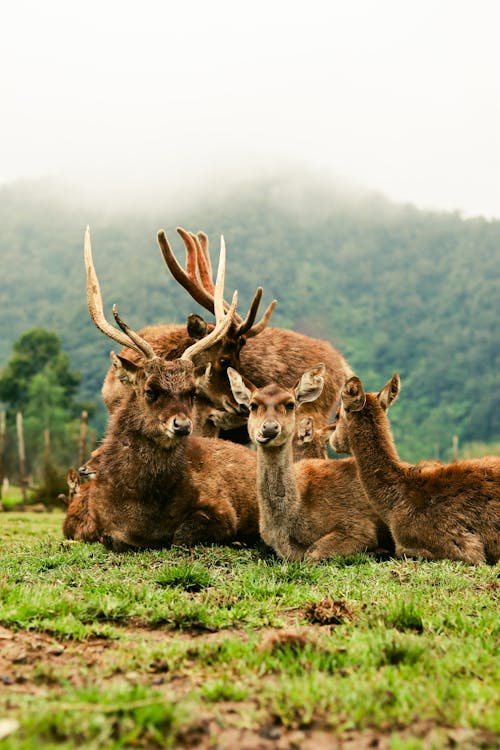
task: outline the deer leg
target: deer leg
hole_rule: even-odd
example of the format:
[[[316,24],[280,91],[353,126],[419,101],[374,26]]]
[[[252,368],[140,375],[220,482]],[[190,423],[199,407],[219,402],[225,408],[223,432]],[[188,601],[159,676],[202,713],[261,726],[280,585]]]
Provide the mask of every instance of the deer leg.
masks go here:
[[[445,559],[461,561],[471,564],[481,564],[486,562],[486,558],[483,549],[475,545],[470,549],[466,544],[462,549],[454,544],[452,546],[444,545],[440,548],[435,550],[430,550],[425,548],[407,547],[396,544],[396,556],[399,557],[421,558],[427,560],[434,560]]]
[[[236,517],[233,509],[228,504],[227,508],[218,508],[202,507],[187,518],[183,522],[176,530],[171,544],[183,546],[191,546],[201,543],[220,543],[229,542],[235,539],[237,530]]]
[[[316,561],[325,559],[339,555],[349,555],[374,549],[378,546],[375,532],[372,534],[361,534],[357,533],[353,530],[353,534],[348,534],[334,530],[319,539],[309,547],[305,554],[305,559],[316,560]]]

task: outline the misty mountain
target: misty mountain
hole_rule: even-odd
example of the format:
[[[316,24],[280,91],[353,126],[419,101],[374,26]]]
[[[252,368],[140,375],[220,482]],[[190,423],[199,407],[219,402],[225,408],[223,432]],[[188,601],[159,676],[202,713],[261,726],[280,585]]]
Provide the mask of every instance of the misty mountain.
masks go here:
[[[86,308],[82,232],[90,222],[94,257],[108,314],[115,302],[125,320],[135,329],[158,321],[183,322],[189,312],[203,312],[169,276],[156,242],[156,232],[163,227],[180,260],[184,257],[183,245],[174,228],[179,225],[193,231],[204,230],[210,238],[213,258],[217,255],[219,235],[224,232],[228,251],[227,298],[234,287],[240,291],[240,310],[245,310],[258,284],[264,286],[264,305],[276,296],[279,303],[272,323],[328,339],[342,352],[369,389],[379,389],[397,369],[403,377],[400,401],[391,411],[396,439],[403,459],[447,454],[454,433],[463,441],[500,439],[500,393],[498,375],[500,361],[499,298],[500,222],[478,218],[465,220],[458,214],[423,212],[411,206],[393,204],[379,195],[336,187],[311,177],[284,173],[282,177],[233,185],[225,192],[214,187],[177,203],[158,195],[147,206],[107,209],[52,182],[17,184],[0,189],[0,248],[2,253],[0,365],[8,360],[13,342],[27,329],[41,325],[59,334],[73,366],[82,373],[82,397],[97,399],[113,344],[92,326]]]

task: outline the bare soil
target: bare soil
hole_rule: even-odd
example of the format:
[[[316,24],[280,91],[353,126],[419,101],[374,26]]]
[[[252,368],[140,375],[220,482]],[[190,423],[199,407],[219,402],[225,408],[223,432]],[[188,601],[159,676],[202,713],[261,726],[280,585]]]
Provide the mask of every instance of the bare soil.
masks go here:
[[[56,698],[62,691],[57,678],[63,673],[75,688],[88,684],[91,675],[102,680],[149,684],[160,690],[165,689],[166,700],[172,700],[172,694],[179,699],[202,682],[202,677],[174,674],[159,660],[154,661],[139,672],[123,672],[117,663],[120,652],[127,648],[126,637],[119,644],[107,639],[93,638],[83,641],[61,641],[43,633],[11,630],[0,626],[0,694],[8,695],[9,708],[16,709],[16,695],[24,694]],[[245,702],[217,702],[217,717],[211,714],[209,707],[179,731],[176,746],[180,748],[198,748],[202,750],[367,750],[388,750],[394,727],[380,730],[348,731],[338,735],[321,725],[289,730],[276,723],[271,715],[259,728],[240,727]],[[498,747],[498,737],[486,731],[442,726],[435,723],[416,720],[412,727],[401,727],[398,733],[401,738],[418,737],[425,746],[474,750]],[[261,649],[272,649],[279,645],[301,645],[314,638],[313,628],[262,631]],[[142,636],[151,641],[165,642],[168,638],[187,638],[212,642],[227,636],[227,632],[195,634],[138,628],[123,629],[130,632],[131,642]],[[330,622],[333,615],[350,616],[344,612],[333,612],[326,606],[325,620]],[[253,706],[251,698],[246,708]],[[74,704],[67,709],[76,709]]]

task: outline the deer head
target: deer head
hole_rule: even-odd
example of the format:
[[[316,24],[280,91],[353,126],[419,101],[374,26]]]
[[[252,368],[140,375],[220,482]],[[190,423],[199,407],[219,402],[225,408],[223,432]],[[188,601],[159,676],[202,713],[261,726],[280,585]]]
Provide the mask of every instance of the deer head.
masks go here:
[[[166,446],[176,439],[190,434],[192,430],[191,413],[195,394],[194,367],[193,360],[209,348],[217,344],[226,334],[233,322],[237,300],[236,291],[226,314],[224,307],[223,291],[225,268],[225,249],[222,242],[219,266],[214,292],[215,327],[205,336],[188,348],[179,359],[167,361],[157,356],[149,343],[122,320],[114,304],[113,313],[118,329],[105,319],[101,292],[92,257],[89,226],[85,233],[84,251],[87,274],[87,297],[90,316],[97,328],[111,339],[124,346],[134,349],[142,358],[142,363],[137,364],[122,356],[111,352],[111,360],[118,378],[133,393],[134,409],[129,411],[129,419],[143,434]]]
[[[347,380],[342,390],[340,403],[337,409],[333,432],[330,438],[330,444],[337,453],[350,453],[349,436],[350,425],[355,415],[364,410],[371,399],[375,399],[385,413],[398,397],[400,389],[400,376],[396,372],[379,393],[375,394],[366,394],[360,378],[354,376]]]
[[[295,434],[296,422],[296,410],[304,403],[316,400],[321,394],[324,383],[323,375],[325,370],[324,364],[320,363],[303,374],[293,389],[289,390],[281,387],[276,384],[270,384],[261,388],[247,385],[239,373],[231,368],[227,370],[234,398],[237,403],[248,409],[248,429],[251,440],[257,445],[263,446],[270,444],[274,446],[279,446],[292,441]]]

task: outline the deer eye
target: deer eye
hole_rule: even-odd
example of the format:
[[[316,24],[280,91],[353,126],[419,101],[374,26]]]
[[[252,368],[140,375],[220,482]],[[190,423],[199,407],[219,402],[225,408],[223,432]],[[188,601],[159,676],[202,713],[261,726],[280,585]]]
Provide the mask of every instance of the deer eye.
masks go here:
[[[220,358],[219,360],[219,364],[221,368],[227,369],[230,365],[230,361],[226,358]]]
[[[257,411],[258,407],[258,404],[254,402],[251,402],[249,406],[250,411],[254,412]]]
[[[157,399],[158,395],[157,392],[149,388],[145,388],[144,393],[145,397],[148,401],[153,402]]]
[[[288,402],[285,406],[286,411],[288,411],[289,412],[294,410],[295,408],[295,403],[293,402]]]

